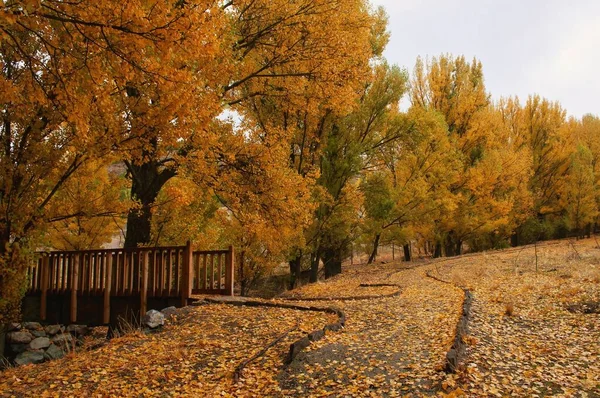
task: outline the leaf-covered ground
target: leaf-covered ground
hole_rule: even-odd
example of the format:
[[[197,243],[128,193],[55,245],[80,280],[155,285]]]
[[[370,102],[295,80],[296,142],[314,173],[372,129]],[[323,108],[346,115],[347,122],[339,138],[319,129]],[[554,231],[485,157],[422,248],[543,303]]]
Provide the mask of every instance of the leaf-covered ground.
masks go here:
[[[584,314],[587,304],[600,301],[600,251],[593,240],[570,243],[566,241],[539,245],[536,272],[535,247],[530,247],[417,263],[349,267],[345,273],[329,281],[305,287],[287,295],[280,303],[291,304],[298,298],[301,306],[335,307],[345,311],[346,327],[340,332],[328,332],[324,339],[311,344],[288,365],[284,363],[290,344],[312,331],[337,320],[337,316],[320,312],[289,309],[208,304],[186,309],[160,333],[150,335],[134,334],[117,339],[98,350],[76,354],[50,363],[6,370],[0,377],[0,396],[131,396],[331,397],[457,396],[533,396],[592,397],[600,395],[600,314]],[[454,339],[455,327],[462,313],[463,286],[473,293],[468,335],[462,336],[468,347],[458,375],[444,373],[445,356]],[[272,347],[245,367],[238,381],[233,376],[237,366],[275,341]],[[448,283],[431,279],[428,274]]]
[[[537,272],[536,267],[536,248],[531,246],[440,263],[431,270],[444,279],[472,289],[475,298],[470,325],[469,347],[463,370],[456,379],[458,386],[470,396],[523,396],[600,397],[600,314],[587,314],[568,311],[571,305],[600,302],[600,251],[594,240],[553,242],[537,248]]]

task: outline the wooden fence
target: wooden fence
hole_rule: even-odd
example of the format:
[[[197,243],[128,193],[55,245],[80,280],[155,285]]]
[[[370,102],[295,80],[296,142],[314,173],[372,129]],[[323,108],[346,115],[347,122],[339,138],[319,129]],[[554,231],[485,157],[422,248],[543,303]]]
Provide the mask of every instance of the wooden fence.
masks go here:
[[[189,298],[195,294],[208,294],[233,295],[234,273],[234,252],[232,246],[228,250],[206,251],[193,251],[190,242],[185,246],[146,248],[48,252],[39,253],[38,262],[28,268],[29,280],[27,295],[40,295],[40,319],[45,320],[47,316],[47,299],[49,295],[70,296],[70,321],[77,322],[77,298],[84,296],[103,296],[103,323],[109,323],[111,297],[130,297],[139,296],[141,313],[146,313],[148,298],[179,298],[182,306],[186,305]]]

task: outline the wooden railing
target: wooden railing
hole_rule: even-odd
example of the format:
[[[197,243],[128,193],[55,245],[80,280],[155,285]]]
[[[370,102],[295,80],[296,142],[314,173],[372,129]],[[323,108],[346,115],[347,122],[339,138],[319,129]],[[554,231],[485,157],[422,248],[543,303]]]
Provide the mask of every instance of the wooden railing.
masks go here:
[[[104,323],[108,323],[110,316],[110,297],[140,296],[140,307],[142,314],[146,311],[148,298],[180,298],[182,306],[186,305],[192,294],[210,294],[233,295],[234,271],[234,254],[232,246],[228,250],[210,251],[193,251],[190,243],[184,246],[145,248],[50,252],[39,253],[38,262],[29,267],[29,284],[27,294],[31,295],[40,294],[40,317],[45,321],[47,314],[47,295],[70,295],[70,322],[75,322],[77,318],[77,298],[83,296],[103,296]]]

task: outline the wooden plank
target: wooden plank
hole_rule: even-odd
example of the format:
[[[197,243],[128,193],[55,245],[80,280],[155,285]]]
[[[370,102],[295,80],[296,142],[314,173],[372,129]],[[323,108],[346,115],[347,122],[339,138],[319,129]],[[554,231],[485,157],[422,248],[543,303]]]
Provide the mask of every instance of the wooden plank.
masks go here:
[[[220,290],[223,288],[223,268],[224,256],[227,256],[219,253],[218,257],[217,278],[215,289]]]
[[[147,310],[148,279],[149,257],[149,252],[145,251],[140,262],[140,269],[142,280],[141,279],[140,296],[140,316],[144,316]]]
[[[225,282],[224,295],[234,296],[234,279],[235,263],[234,258],[235,260],[235,254],[233,246],[230,246],[228,253],[226,256]]]
[[[120,259],[121,261],[119,265],[120,265],[120,273],[121,277],[119,283],[119,292],[121,295],[125,295],[126,275],[127,275],[126,270],[126,254],[127,253],[123,252],[120,255]]]
[[[101,269],[100,267],[101,261],[101,257],[98,252],[93,254],[94,260],[94,277],[93,286],[94,294],[98,294],[100,290],[100,273]]]
[[[158,254],[159,276],[159,281],[158,294],[160,297],[164,297],[165,291],[165,279],[164,258],[164,253],[162,250],[158,250]]]
[[[201,285],[200,289],[206,289],[207,287],[207,256],[206,254],[202,254],[203,259],[202,278],[202,287]]]
[[[42,258],[41,285],[41,292],[40,313],[40,317],[43,322],[47,319],[47,293],[49,285],[49,256],[45,254]]]
[[[181,287],[180,289],[181,301],[181,307],[187,306],[188,300],[191,296],[192,284],[191,286],[192,279],[193,257],[193,253],[190,240],[188,241],[185,249],[183,252]]]
[[[157,286],[158,269],[157,264],[157,259],[156,250],[152,250],[152,270],[151,274],[152,276],[151,291],[151,295],[152,297],[156,296]]]
[[[71,259],[72,266],[71,291],[70,314],[70,322],[74,324],[77,320],[77,300],[78,280],[80,260],[84,255],[73,255],[74,258]]]
[[[61,254],[59,258],[60,270],[60,290],[62,293],[66,292],[68,286],[66,264],[67,263],[66,259],[66,255],[62,254]]]
[[[166,259],[167,275],[166,292],[166,296],[170,296],[172,287],[172,268],[170,252],[168,249],[166,252]]]
[[[112,273],[112,266],[113,254],[109,252],[107,255],[105,265],[106,265],[105,280],[104,296],[103,307],[103,323],[107,325],[110,321],[110,305],[111,291],[112,279],[111,281]]]
[[[127,291],[128,294],[134,294],[134,265],[135,267],[134,258],[134,252],[129,252],[127,258],[128,256],[129,261],[128,262],[128,268],[129,274],[128,278]]]
[[[173,286],[172,297],[180,297],[180,292],[181,282],[179,266],[181,265],[180,261],[179,251],[175,250],[170,250],[170,257],[172,261],[173,275]]]

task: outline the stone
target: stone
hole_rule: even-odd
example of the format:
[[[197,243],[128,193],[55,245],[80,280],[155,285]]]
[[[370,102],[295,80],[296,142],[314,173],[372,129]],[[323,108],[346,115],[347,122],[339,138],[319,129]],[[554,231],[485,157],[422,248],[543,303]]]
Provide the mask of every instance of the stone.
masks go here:
[[[65,352],[55,344],[51,344],[47,349],[44,355],[46,359],[53,360],[61,358],[65,355]]]
[[[50,346],[50,339],[47,337],[39,337],[32,340],[29,344],[29,349],[33,350],[37,350],[46,348]]]
[[[57,345],[68,348],[72,346],[74,340],[71,334],[65,333],[55,335],[52,339],[52,342]]]
[[[144,324],[149,327],[149,328],[154,329],[160,326],[164,325],[165,318],[164,314],[158,311],[154,310],[149,310],[145,315],[143,320],[143,324]]]
[[[73,334],[77,336],[83,336],[88,334],[89,332],[89,328],[85,325],[80,325],[72,324],[68,326],[67,325],[66,332]]]
[[[47,337],[47,335],[45,331],[44,330],[40,331],[34,330],[30,332],[34,337],[38,338],[39,337]]]
[[[10,332],[6,334],[6,340],[8,343],[27,344],[31,342],[34,338],[34,337],[30,332],[26,330],[21,330],[23,331],[18,331]]]
[[[166,319],[169,319],[177,314],[178,311],[176,307],[173,306],[162,309],[160,312],[164,315]]]
[[[49,325],[45,327],[45,330],[48,335],[53,336],[60,333],[64,331],[64,327],[61,325]]]
[[[41,324],[37,322],[25,322],[22,324],[23,328],[30,330],[43,330],[43,328]]]
[[[19,354],[17,356],[15,359],[15,363],[20,366],[30,364],[36,364],[40,363],[44,361],[44,352],[41,350],[37,351],[26,351]]]

